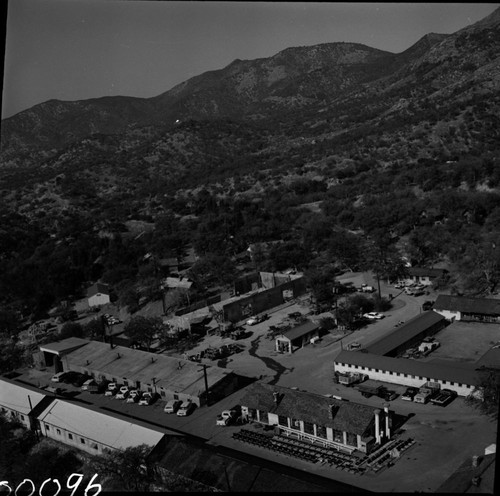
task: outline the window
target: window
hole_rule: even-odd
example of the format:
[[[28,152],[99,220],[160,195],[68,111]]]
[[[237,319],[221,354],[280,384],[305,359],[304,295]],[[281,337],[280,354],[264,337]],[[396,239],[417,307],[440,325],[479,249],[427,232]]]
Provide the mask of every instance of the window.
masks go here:
[[[316,425],[316,429],[317,431],[316,433],[317,437],[323,438],[325,439],[327,438],[327,434],[326,429],[324,426],[320,425]]]
[[[49,425],[45,424],[45,428],[48,432],[50,430]]]
[[[70,433],[69,432],[68,437],[71,441],[73,439],[73,435]]]
[[[456,384],[454,382],[450,382],[450,385],[454,386]]]
[[[389,371],[389,375],[393,375],[393,372],[391,371]]]
[[[58,435],[61,435],[61,430],[60,429],[56,429]]]
[[[291,419],[291,428],[300,431],[301,427],[301,425],[300,420],[296,419]]]
[[[24,415],[21,414],[20,416],[21,420],[23,420],[24,422],[25,418]]]
[[[264,423],[268,423],[269,421],[268,411],[259,410],[259,417],[260,421]]]
[[[312,423],[308,422],[304,422],[304,432],[308,434],[314,435],[314,427]]]
[[[342,443],[344,442],[343,437],[343,433],[341,430],[333,429],[333,440],[337,442]]]
[[[85,439],[84,438],[80,438],[81,444],[85,444]]]
[[[288,427],[288,417],[281,415],[278,416],[278,421],[279,425],[283,426]]]
[[[348,432],[346,438],[347,436],[347,444],[351,446],[357,446],[357,436],[354,434]]]
[[[397,377],[398,376],[402,375],[400,373],[396,373]]]

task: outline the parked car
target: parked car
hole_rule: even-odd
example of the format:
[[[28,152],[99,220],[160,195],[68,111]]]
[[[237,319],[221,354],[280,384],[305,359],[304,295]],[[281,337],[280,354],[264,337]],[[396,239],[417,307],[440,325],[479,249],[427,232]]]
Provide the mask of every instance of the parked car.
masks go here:
[[[114,382],[110,382],[107,387],[106,391],[105,392],[105,396],[114,396],[118,391],[118,387],[117,383]]]
[[[422,308],[423,311],[427,311],[432,309],[434,304],[434,301],[430,300],[428,300],[423,303]]]
[[[191,414],[196,407],[196,406],[192,401],[188,400],[187,400],[182,403],[177,411],[177,416],[187,416]]]
[[[129,394],[126,400],[127,403],[137,403],[140,399],[142,392],[136,389],[131,389],[133,390],[130,390]]]
[[[357,342],[353,342],[347,345],[347,350],[351,350],[351,351],[360,349],[361,348],[361,344]]]
[[[398,396],[398,394],[393,390],[388,390],[384,389],[386,390],[381,390],[378,396],[387,401],[391,401],[397,398]]]
[[[180,407],[183,401],[179,400],[172,399],[167,402],[164,408],[164,412],[166,413],[173,414],[177,412]]]
[[[54,382],[63,382],[64,376],[68,373],[66,372],[60,372],[55,374],[51,377],[51,381]]]
[[[143,393],[140,399],[138,404],[143,406],[146,405],[150,405],[154,402],[155,398],[156,397],[152,394],[154,393],[146,392],[144,393]]]
[[[82,391],[88,391],[90,386],[96,384],[97,384],[93,378],[86,380],[82,385],[81,387]]]
[[[414,398],[418,392],[418,389],[414,387],[408,387],[401,397],[402,400],[409,401],[413,401]]]
[[[363,317],[372,320],[379,320],[385,317],[384,315],[378,312],[371,312],[363,314]]]
[[[129,394],[130,390],[128,386],[121,386],[118,392],[115,397],[115,399],[126,399]]]

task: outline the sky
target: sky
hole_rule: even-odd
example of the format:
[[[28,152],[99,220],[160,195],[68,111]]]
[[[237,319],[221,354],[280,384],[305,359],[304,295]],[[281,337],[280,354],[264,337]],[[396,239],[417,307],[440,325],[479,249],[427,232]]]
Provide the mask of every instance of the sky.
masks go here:
[[[429,32],[450,34],[485,17],[495,10],[500,4],[458,3],[256,2],[241,2],[117,0],[8,0],[2,104],[2,119],[50,99],[69,101],[118,95],[152,98],[205,71],[221,69],[236,59],[248,60],[273,56],[285,48],[335,42],[355,42],[395,53],[404,51]]]

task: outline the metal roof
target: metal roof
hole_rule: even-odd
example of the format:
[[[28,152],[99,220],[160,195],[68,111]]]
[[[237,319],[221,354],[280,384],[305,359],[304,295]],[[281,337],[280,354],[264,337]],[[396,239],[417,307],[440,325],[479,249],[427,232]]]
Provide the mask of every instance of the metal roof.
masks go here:
[[[241,405],[265,411],[295,419],[313,423],[356,434],[363,435],[374,419],[374,413],[377,408],[348,401],[337,400],[313,393],[305,392],[259,382],[256,382],[249,386],[240,401]],[[277,393],[278,402],[274,402],[274,393]]]
[[[30,399],[33,410],[46,396],[46,395],[32,388],[28,388],[22,385],[19,385],[3,377],[0,380],[0,405],[26,415],[31,412]]]
[[[444,323],[446,319],[441,315],[431,310],[423,313],[413,318],[403,325],[386,336],[378,340],[366,347],[369,352],[380,355],[384,355],[414,338],[432,326],[441,321]]]
[[[477,298],[448,295],[439,295],[436,300],[433,307],[436,310],[440,310],[457,311],[465,313],[470,313],[500,316],[500,299],[493,299]]]
[[[297,338],[301,337],[310,333],[316,330],[320,327],[319,323],[308,321],[304,323],[283,333],[283,336],[291,341]]]
[[[142,426],[108,413],[102,413],[93,408],[57,399],[38,416],[39,420],[97,442],[116,449],[124,449],[144,444],[154,447],[164,436],[163,432],[153,427]]]
[[[345,350],[340,352],[333,362],[338,363],[345,363],[351,365],[357,365],[379,370],[407,374],[414,376],[419,376],[423,378],[438,379],[470,385],[474,385],[478,382],[478,378],[476,370],[476,364],[462,364],[458,367],[453,363],[448,364],[441,361],[434,361],[424,362],[416,360],[397,358],[382,356],[367,352],[355,351],[347,351]]]
[[[116,346],[111,349],[109,344],[95,341],[91,341],[86,345],[66,355],[69,368],[73,366],[81,367],[88,370],[111,375],[120,380],[124,378],[133,381],[139,381],[144,384],[153,385],[153,378],[156,386],[194,396],[198,396],[205,391],[204,374],[202,365],[191,361],[143,351],[120,346]],[[206,366],[208,386],[211,387],[233,372],[229,370],[214,366]]]
[[[39,347],[40,351],[50,352],[58,355],[62,354],[67,353],[76,349],[89,343],[89,340],[84,339],[75,337],[69,337],[71,338],[64,339],[60,341],[44,344]]]

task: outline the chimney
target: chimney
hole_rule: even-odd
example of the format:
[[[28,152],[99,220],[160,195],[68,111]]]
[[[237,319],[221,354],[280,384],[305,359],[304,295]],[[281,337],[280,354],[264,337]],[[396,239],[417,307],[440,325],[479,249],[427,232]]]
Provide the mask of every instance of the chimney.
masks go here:
[[[388,440],[391,436],[390,429],[390,424],[389,422],[390,418],[389,405],[388,403],[384,403],[385,421],[385,434]]]
[[[477,467],[479,464],[479,457],[478,455],[474,455],[472,458],[472,465],[473,467]]]
[[[117,357],[118,359],[122,357],[121,356],[120,353],[117,353]]]
[[[380,416],[381,411],[380,409],[376,409],[374,412],[375,416],[375,432],[376,442],[377,444],[381,444],[380,427],[380,419],[379,414]]]
[[[275,392],[273,392],[273,399],[276,404],[278,403],[278,394],[275,390]]]

